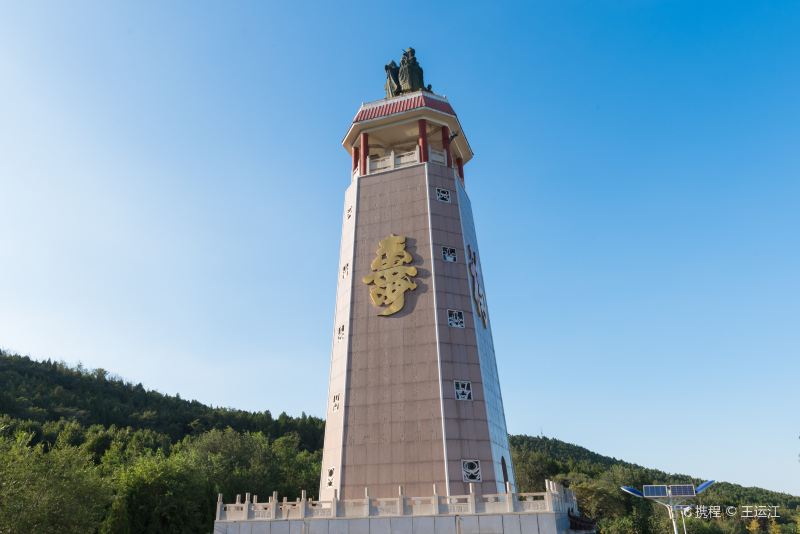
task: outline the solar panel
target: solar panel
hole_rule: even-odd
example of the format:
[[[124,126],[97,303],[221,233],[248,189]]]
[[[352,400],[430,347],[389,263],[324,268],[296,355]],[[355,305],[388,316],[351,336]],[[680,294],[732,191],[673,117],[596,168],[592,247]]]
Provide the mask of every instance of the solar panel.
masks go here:
[[[625,492],[631,495],[633,495],[637,497],[644,497],[644,495],[638,490],[634,488],[627,486],[622,486],[621,489]]]
[[[713,484],[715,482],[712,480],[711,480],[704,482],[696,487],[696,494],[700,494]]]
[[[644,498],[655,498],[666,497],[668,496],[667,489],[667,485],[644,485],[643,488]]]
[[[695,489],[693,485],[669,485],[670,490],[670,494],[674,497],[695,497]]]

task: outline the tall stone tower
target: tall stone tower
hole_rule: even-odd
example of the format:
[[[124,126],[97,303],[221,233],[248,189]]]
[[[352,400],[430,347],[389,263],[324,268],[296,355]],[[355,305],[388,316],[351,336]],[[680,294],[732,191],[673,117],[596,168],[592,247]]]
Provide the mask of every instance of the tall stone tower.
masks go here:
[[[464,183],[464,167],[473,155],[452,105],[426,85],[413,49],[407,49],[399,66],[393,61],[386,65],[386,99],[361,105],[342,144],[352,155],[351,182],[345,194],[326,425],[319,499],[309,499],[305,490],[297,501],[280,500],[276,491],[265,501],[249,493],[227,505],[219,494],[214,531],[219,534],[307,532],[311,534],[453,534],[538,534],[595,533],[595,523],[580,515],[574,492],[546,479],[544,493],[516,493],[473,216]]]
[[[439,495],[468,494],[470,482],[478,493],[506,492],[506,484],[515,485],[474,222],[464,182],[464,167],[473,155],[455,112],[448,100],[424,87],[413,49],[407,50],[399,67],[392,62],[387,67],[386,99],[361,105],[342,144],[352,156],[351,181],[345,195],[325,437],[319,499],[331,500],[336,490],[340,499],[362,498],[366,487],[372,497],[395,497],[401,484],[406,495],[431,495],[434,487]]]

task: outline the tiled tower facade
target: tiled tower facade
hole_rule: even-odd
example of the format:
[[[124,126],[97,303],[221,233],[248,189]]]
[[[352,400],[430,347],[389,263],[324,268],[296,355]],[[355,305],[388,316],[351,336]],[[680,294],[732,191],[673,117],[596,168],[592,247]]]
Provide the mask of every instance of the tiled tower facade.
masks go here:
[[[504,493],[508,483],[514,491],[514,478],[473,217],[464,182],[464,166],[473,156],[457,118],[447,99],[424,90],[362,105],[343,143],[352,156],[352,179],[345,196],[325,438],[319,499],[357,499],[363,497],[367,487],[370,497],[395,497],[401,485],[408,496],[439,495],[466,495],[472,482],[476,493]]]

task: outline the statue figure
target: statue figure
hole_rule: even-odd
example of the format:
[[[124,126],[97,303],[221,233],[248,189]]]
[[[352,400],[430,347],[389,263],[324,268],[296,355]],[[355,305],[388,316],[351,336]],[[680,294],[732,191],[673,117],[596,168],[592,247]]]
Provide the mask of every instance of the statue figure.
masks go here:
[[[387,79],[385,85],[386,98],[391,98],[400,94],[401,90],[398,76],[399,74],[399,68],[393,59],[392,61],[385,66],[386,75]]]
[[[419,64],[415,56],[415,50],[410,47],[404,51],[399,68],[393,60],[385,66],[387,79],[385,85],[385,90],[386,98],[391,98],[401,94],[413,92],[421,90],[432,91],[431,85],[425,86],[424,81],[423,70]]]

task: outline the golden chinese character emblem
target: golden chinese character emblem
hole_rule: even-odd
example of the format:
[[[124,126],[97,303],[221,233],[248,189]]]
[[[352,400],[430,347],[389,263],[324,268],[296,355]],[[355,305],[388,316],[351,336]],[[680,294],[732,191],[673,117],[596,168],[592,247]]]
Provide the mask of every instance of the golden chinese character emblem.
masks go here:
[[[404,265],[412,262],[413,258],[410,253],[405,250],[406,237],[392,234],[390,236],[380,241],[376,252],[377,256],[371,263],[372,273],[363,278],[363,282],[368,285],[373,284],[369,289],[372,302],[376,306],[386,308],[377,315],[388,316],[400,311],[404,305],[405,292],[417,288],[416,284],[411,278],[417,275],[417,267]]]

